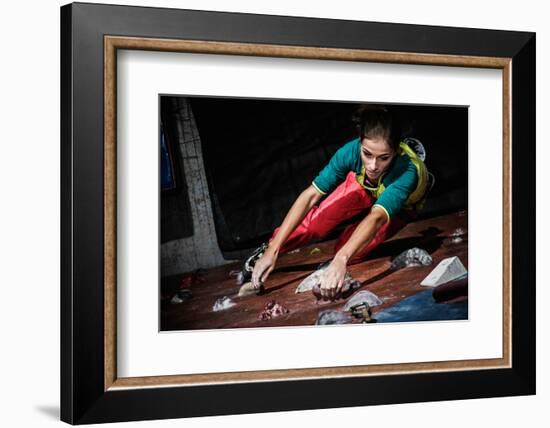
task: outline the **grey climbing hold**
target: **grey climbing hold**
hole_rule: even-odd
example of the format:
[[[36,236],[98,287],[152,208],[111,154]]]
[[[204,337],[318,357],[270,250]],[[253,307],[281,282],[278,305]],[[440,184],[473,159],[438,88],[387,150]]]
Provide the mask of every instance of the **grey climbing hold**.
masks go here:
[[[456,228],[450,236],[451,238],[451,243],[456,244],[463,242],[465,234],[466,235],[467,235],[467,231],[465,229],[461,228]]]
[[[179,297],[176,293],[172,298],[171,300],[171,304],[179,304],[183,302],[184,300],[180,298]]]
[[[295,291],[295,293],[301,293],[312,290],[315,286],[320,284],[321,280],[324,270],[328,267],[330,263],[325,263],[314,272],[304,279],[298,286]],[[357,288],[355,282],[357,282],[353,278],[349,272],[346,272],[344,279],[344,283],[341,291],[348,290],[351,288]]]
[[[173,304],[179,304],[189,300],[192,298],[192,292],[188,289],[181,289],[172,297],[171,302]]]
[[[416,247],[407,250],[401,253],[392,261],[391,268],[393,270],[409,267],[423,266],[432,265],[432,257],[424,250]]]
[[[295,293],[300,293],[310,291],[315,285],[319,284],[323,273],[327,266],[318,269],[304,279],[298,286],[295,291]]]
[[[324,325],[345,324],[350,324],[353,320],[349,315],[343,312],[334,310],[326,310],[319,313],[318,318],[315,325]]]
[[[378,296],[371,292],[367,290],[362,290],[353,295],[346,303],[344,307],[344,311],[350,311],[352,307],[365,303],[370,307],[378,306],[384,303]]]

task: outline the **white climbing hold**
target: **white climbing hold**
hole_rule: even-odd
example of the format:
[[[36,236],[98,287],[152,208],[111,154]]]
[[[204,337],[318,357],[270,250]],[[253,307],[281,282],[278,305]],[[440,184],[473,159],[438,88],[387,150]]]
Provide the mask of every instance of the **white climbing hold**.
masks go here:
[[[429,286],[434,287],[462,277],[467,274],[467,270],[457,256],[443,259],[436,267],[421,283],[422,286]]]
[[[235,305],[235,303],[232,299],[227,296],[223,296],[223,297],[217,299],[213,306],[213,311],[218,312],[216,311],[221,311],[229,308]]]

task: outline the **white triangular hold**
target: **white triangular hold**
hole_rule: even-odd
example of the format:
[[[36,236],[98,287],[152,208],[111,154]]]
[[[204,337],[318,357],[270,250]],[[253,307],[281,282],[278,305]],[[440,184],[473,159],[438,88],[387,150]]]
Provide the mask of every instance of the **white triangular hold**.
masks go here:
[[[421,283],[422,286],[429,286],[434,287],[459,278],[467,274],[467,270],[457,256],[447,258],[442,260]]]

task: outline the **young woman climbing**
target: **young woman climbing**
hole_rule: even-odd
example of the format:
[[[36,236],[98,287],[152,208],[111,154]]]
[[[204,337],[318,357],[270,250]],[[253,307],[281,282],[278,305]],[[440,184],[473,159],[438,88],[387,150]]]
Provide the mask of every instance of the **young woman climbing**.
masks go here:
[[[323,297],[333,299],[340,293],[347,265],[361,262],[375,248],[395,234],[416,217],[416,212],[423,202],[429,186],[430,176],[423,161],[424,150],[418,139],[401,140],[401,130],[398,122],[388,108],[377,106],[362,106],[358,111],[356,117],[359,132],[359,136],[343,145],[334,155],[309,186],[298,197],[291,207],[280,226],[273,233],[269,241],[256,249],[246,261],[243,270],[245,280],[249,279],[258,291],[275,267],[278,256],[324,237],[338,225],[359,216],[360,220],[347,226],[336,241],[334,250],[335,254],[322,277],[320,286]]]

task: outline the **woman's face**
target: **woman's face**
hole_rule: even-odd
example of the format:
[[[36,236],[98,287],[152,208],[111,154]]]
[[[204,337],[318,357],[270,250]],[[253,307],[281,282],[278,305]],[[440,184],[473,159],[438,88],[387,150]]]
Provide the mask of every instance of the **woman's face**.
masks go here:
[[[395,155],[395,153],[385,139],[381,137],[376,137],[372,138],[363,138],[361,145],[361,157],[365,170],[367,178],[374,183],[389,167]]]

